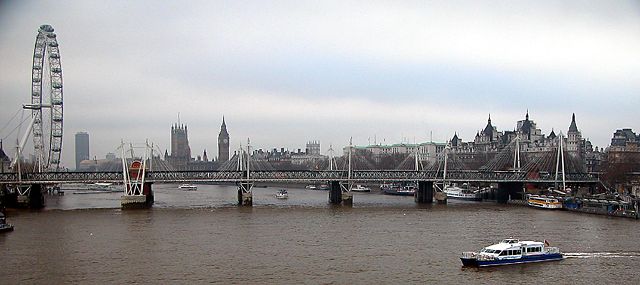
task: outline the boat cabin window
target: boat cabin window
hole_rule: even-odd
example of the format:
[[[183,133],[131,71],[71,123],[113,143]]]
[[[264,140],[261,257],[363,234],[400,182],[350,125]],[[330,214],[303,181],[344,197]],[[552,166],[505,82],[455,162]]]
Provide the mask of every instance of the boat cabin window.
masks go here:
[[[529,252],[539,252],[543,251],[541,249],[541,247],[530,247],[532,248],[527,248],[526,251]]]
[[[498,255],[503,256],[507,255],[507,251],[503,251]]]
[[[499,253],[501,252],[498,250],[494,250],[485,248],[484,250],[483,248],[481,252],[486,253],[500,254]]]

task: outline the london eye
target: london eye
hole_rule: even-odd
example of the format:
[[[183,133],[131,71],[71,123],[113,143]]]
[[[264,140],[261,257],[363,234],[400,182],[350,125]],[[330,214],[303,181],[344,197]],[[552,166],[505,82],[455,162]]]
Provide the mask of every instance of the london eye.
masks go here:
[[[35,43],[33,55],[32,74],[30,104],[23,105],[24,110],[31,110],[32,117],[27,130],[19,146],[20,151],[24,146],[28,136],[31,135],[33,139],[36,166],[39,171],[48,170],[54,170],[59,167],[62,147],[63,129],[63,86],[62,71],[59,47],[53,27],[49,25],[40,25]]]

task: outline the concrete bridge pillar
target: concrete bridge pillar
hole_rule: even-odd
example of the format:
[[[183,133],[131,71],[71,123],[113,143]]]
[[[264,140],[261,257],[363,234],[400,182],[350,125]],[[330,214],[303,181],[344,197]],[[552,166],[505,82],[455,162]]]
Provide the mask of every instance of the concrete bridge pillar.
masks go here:
[[[238,205],[241,206],[252,206],[252,183],[248,182],[240,182],[238,185]]]
[[[14,195],[9,196],[10,201],[6,202],[10,206],[21,208],[26,208],[39,209],[45,207],[45,201],[44,194],[46,191],[46,186],[41,184],[20,184],[15,186]],[[10,199],[13,197],[15,199]]]
[[[337,205],[342,203],[342,198],[343,198],[341,186],[339,181],[330,181],[329,198],[329,203],[332,204]]]
[[[26,208],[39,209],[45,207],[45,201],[44,194],[46,191],[46,186],[41,184],[17,184],[19,185],[8,186],[3,190],[2,197],[3,201],[1,202],[3,206],[14,208]]]
[[[498,182],[498,188],[496,198],[498,203],[507,203],[508,200],[513,199],[521,199],[524,185],[524,183],[520,182]]]
[[[346,190],[346,186],[339,181],[330,181],[329,198],[329,204],[351,206],[353,205],[353,195],[351,192]]]
[[[416,203],[423,204],[429,204],[433,203],[433,188],[434,183],[431,181],[419,181],[418,184],[418,188],[415,194],[414,198]]]
[[[140,194],[129,195],[128,196],[126,192],[121,198],[121,209],[143,209],[150,208],[154,203],[154,196],[152,188],[152,183],[146,181],[143,185],[137,184],[127,185],[128,189],[130,187],[140,189],[141,187],[142,191]]]

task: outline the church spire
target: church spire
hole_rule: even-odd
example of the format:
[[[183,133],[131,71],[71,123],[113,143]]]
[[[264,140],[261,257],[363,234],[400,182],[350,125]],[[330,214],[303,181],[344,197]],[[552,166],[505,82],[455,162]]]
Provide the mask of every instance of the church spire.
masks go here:
[[[569,132],[578,132],[578,130],[575,120],[575,113],[573,113],[572,116],[572,120],[569,128]]]

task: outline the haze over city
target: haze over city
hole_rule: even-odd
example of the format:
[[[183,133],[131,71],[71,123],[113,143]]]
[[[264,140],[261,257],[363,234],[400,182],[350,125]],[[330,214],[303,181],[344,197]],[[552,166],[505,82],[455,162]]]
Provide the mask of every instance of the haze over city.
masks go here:
[[[216,153],[219,127],[225,115],[233,149],[249,137],[256,148],[287,147],[291,149],[303,148],[308,140],[321,140],[323,154],[331,143],[337,150],[353,139],[355,144],[381,143],[416,142],[432,140],[442,142],[456,134],[466,141],[472,140],[478,130],[483,128],[490,112],[493,125],[500,130],[512,130],[527,111],[543,132],[567,131],[573,112],[583,136],[599,147],[607,147],[614,131],[624,127],[638,129],[638,106],[640,102],[640,4],[635,1],[449,1],[365,2],[325,1],[316,3],[298,1],[254,2],[205,1],[162,3],[151,1],[1,1],[0,6],[0,51],[4,56],[0,64],[0,128],[29,100],[34,37],[40,24],[51,24],[57,31],[64,73],[64,122],[63,165],[73,166],[73,133],[86,130],[91,136],[91,156],[103,157],[106,152],[114,152],[121,140],[141,142],[148,138],[162,149],[170,149],[170,127],[179,120],[188,126],[192,154]],[[5,137],[12,125],[2,131],[6,151],[15,143],[15,133]]]

